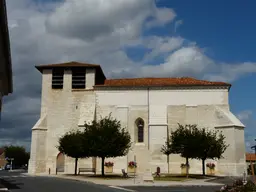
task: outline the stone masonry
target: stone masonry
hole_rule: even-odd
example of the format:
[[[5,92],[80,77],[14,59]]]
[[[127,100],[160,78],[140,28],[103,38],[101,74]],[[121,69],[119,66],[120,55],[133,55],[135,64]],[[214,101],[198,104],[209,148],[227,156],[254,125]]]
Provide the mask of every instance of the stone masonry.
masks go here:
[[[228,100],[229,89],[225,86],[199,87],[192,88],[148,87],[140,87],[132,89],[126,89],[125,87],[117,88],[94,87],[98,77],[97,70],[92,68],[86,69],[86,88],[77,90],[71,88],[72,80],[72,68],[65,69],[63,89],[57,90],[51,88],[52,76],[52,69],[46,69],[42,70],[42,88],[41,111],[40,118],[32,130],[31,155],[29,163],[29,173],[33,174],[40,173],[45,173],[51,170],[51,173],[55,173],[56,168],[58,151],[56,147],[58,143],[58,138],[70,130],[81,129],[84,122],[111,115],[121,121],[122,126],[126,128],[130,132],[133,145],[128,155],[124,157],[106,159],[106,161],[114,161],[114,166],[113,171],[116,173],[121,173],[121,169],[127,169],[128,162],[134,160],[135,156],[138,164],[137,172],[145,172],[145,170],[150,168],[152,172],[156,172],[156,167],[160,167],[162,172],[167,172],[167,160],[165,155],[161,154],[160,149],[165,142],[168,134],[173,130],[177,128],[177,123],[184,124],[197,124],[201,127],[206,127],[213,130],[221,130],[226,137],[226,142],[230,145],[224,154],[224,158],[218,161],[206,160],[216,164],[216,173],[220,175],[242,175],[246,168],[245,157],[244,130],[244,125],[230,112]],[[178,155],[171,155],[169,168],[171,173],[181,173],[180,164],[186,161]],[[96,162],[91,158],[79,160],[79,167],[95,167],[98,173],[101,171],[101,160],[96,158]],[[144,120],[144,142],[138,143],[138,133],[136,121],[139,117]],[[65,160],[64,173],[74,173],[74,159],[65,156]],[[190,160],[190,173],[201,173],[201,162],[196,160]]]

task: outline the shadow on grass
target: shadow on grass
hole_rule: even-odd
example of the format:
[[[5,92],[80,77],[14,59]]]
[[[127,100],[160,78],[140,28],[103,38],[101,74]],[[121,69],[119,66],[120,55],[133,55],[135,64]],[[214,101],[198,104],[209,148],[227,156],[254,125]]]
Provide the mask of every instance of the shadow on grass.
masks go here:
[[[243,180],[243,178],[241,177],[236,177],[224,176],[222,177],[213,178],[208,180],[207,181],[207,182],[218,183],[228,185],[230,185],[234,183],[234,181],[239,180]],[[246,179],[250,180],[252,179],[248,178]]]
[[[158,181],[185,181],[193,179],[202,179],[217,180],[223,177],[207,175],[205,176],[197,174],[189,174],[189,176],[187,179],[186,175],[178,174],[161,174],[161,176],[160,177],[156,177],[153,175],[155,180]],[[95,179],[114,180],[118,180],[122,179],[124,180],[134,178],[134,175],[132,174],[128,175],[128,177],[123,177],[122,174],[106,174],[103,176],[100,174],[82,174],[78,175],[70,174],[64,174],[67,176],[77,177],[81,177]]]
[[[82,177],[89,178],[103,179],[107,179],[105,180],[110,179],[108,180],[115,179],[125,179],[123,180],[128,179],[133,177],[127,176],[129,177],[124,177],[120,174],[106,174],[103,176],[99,174],[82,174],[78,175],[70,174],[66,174],[66,176]]]
[[[188,178],[187,179],[186,175],[180,174],[161,174],[160,178],[156,177],[154,178],[157,180],[164,180],[165,177],[167,181],[168,177],[171,181],[173,178],[173,181],[180,181],[188,179],[218,179],[222,177],[210,175],[205,175],[205,176],[197,174],[189,174]],[[162,178],[164,179],[161,179]]]

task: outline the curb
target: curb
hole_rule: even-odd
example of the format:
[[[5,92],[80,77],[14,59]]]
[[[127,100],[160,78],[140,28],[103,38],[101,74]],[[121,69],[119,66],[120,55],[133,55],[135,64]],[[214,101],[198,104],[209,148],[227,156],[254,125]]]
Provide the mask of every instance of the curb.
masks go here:
[[[181,183],[167,184],[153,184],[149,185],[145,184],[139,184],[141,183],[136,184],[118,185],[106,183],[98,183],[94,181],[90,181],[77,178],[67,177],[64,176],[64,177],[52,175],[37,175],[35,176],[42,177],[53,177],[59,179],[73,180],[74,181],[85,182],[94,184],[98,185],[111,186],[111,188],[115,188],[130,187],[135,187],[133,186],[140,187],[178,187],[176,186],[183,187],[200,186],[215,187],[219,187],[224,185],[225,184],[216,183],[204,182],[200,184],[186,183],[187,182]]]
[[[169,185],[121,185],[123,186],[119,185],[112,185],[112,187],[121,187],[119,188],[124,187],[124,188],[127,187],[220,187],[225,185],[223,184],[210,185],[194,184],[189,184],[185,185],[177,184],[171,184]],[[105,185],[108,186],[110,185]]]
[[[24,169],[15,169],[11,170],[8,170],[8,172],[22,172],[27,170]]]
[[[52,175],[35,175],[33,176],[42,177],[50,177],[48,178],[52,177],[50,178],[62,179],[76,181],[85,182],[89,183],[98,184],[92,181],[85,180],[77,178],[65,177],[64,175],[63,177]]]

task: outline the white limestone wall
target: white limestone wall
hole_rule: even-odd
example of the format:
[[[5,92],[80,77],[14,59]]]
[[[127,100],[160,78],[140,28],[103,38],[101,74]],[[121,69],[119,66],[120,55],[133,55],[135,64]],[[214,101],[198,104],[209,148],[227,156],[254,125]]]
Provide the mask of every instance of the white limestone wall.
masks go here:
[[[121,173],[121,169],[125,169],[127,172],[127,166],[129,161],[133,161],[136,155],[136,160],[138,164],[137,171],[140,172],[144,172],[148,167],[147,163],[149,163],[150,159],[150,154],[148,150],[148,110],[147,106],[143,105],[133,106],[124,105],[114,106],[108,105],[110,106],[104,105],[106,106],[100,105],[96,105],[97,119],[103,117],[107,116],[111,113],[112,117],[116,118],[121,121],[121,125],[126,128],[127,128],[131,136],[132,144],[131,150],[130,150],[128,155],[123,157],[111,158],[105,160],[114,162],[114,168],[113,168],[115,173]],[[136,137],[135,122],[138,117],[142,118],[145,124],[144,129],[144,143],[135,143]],[[101,160],[97,160],[97,171],[100,172],[101,166]]]
[[[89,69],[86,69],[86,89],[93,89],[93,87],[95,84],[95,69],[91,68],[87,68]]]
[[[237,174],[240,175],[245,171],[246,172],[247,172],[246,161],[246,157],[245,157],[246,152],[245,141],[244,133],[244,129],[242,128],[235,127],[235,131],[236,149],[236,161],[237,165],[236,170],[237,168]]]
[[[163,172],[167,172],[167,166],[166,157],[160,154],[156,155],[153,155],[153,151],[148,147],[148,138],[150,134],[148,130],[151,127],[168,126],[169,133],[177,128],[177,123],[186,124],[197,124],[202,127],[206,127],[210,129],[215,129],[215,126],[218,125],[219,121],[216,116],[216,111],[215,106],[219,106],[223,110],[229,111],[228,96],[228,89],[205,89],[203,90],[128,90],[111,90],[107,91],[99,90],[95,91],[97,100],[97,116],[101,115],[105,116],[112,112],[112,115],[122,121],[122,118],[118,117],[115,109],[121,107],[126,107],[129,112],[128,119],[128,130],[130,131],[134,144],[131,151],[128,155],[128,161],[133,160],[135,154],[139,167],[139,164],[150,166],[153,173],[158,165]],[[143,144],[135,143],[133,131],[134,133],[136,131],[134,122],[138,117],[142,117],[144,113],[144,120],[151,122],[145,126],[145,136],[146,140]],[[180,164],[185,163],[185,159],[180,157],[179,155],[170,155],[170,173],[181,173]],[[190,160],[191,169],[190,170],[191,173],[202,173],[202,165],[201,161],[195,160]],[[155,139],[166,139],[158,131],[154,131],[153,134]],[[227,149],[225,154],[230,160],[238,155],[228,151]],[[230,134],[231,139],[227,139],[227,143],[233,146],[235,135]],[[215,162],[217,165],[216,169],[218,174],[218,161],[208,160],[205,162]],[[237,175],[237,169],[227,174]],[[140,160],[136,157],[139,155],[143,156]],[[159,144],[153,146],[160,149]],[[123,167],[127,161],[127,160],[123,160]],[[227,160],[230,165],[232,161]],[[238,145],[241,146],[243,141]],[[143,111],[139,111],[139,109],[143,109]],[[240,138],[242,134],[238,134]],[[238,165],[236,162],[236,168]],[[243,132],[242,128],[241,133]]]
[[[243,128],[232,126],[234,127],[219,127],[218,130],[222,131],[223,134],[226,138],[227,144],[230,144],[229,145],[226,151],[223,155],[223,158],[219,160],[218,165],[219,171],[220,169],[220,174],[227,175],[231,175],[242,176],[245,170],[246,173],[247,166],[246,168],[245,151],[244,132]]]
[[[79,129],[78,126],[80,115],[80,108],[82,105],[82,103],[95,103],[95,96],[92,90],[92,86],[95,80],[95,77],[92,70],[87,70],[88,75],[86,75],[86,90],[71,90],[72,80],[72,75],[71,71],[65,71],[64,78],[64,85],[63,89],[52,89],[51,86],[52,77],[51,70],[43,70],[42,81],[42,88],[41,111],[41,118],[47,114],[47,124],[45,128],[48,135],[43,136],[37,132],[33,130],[31,148],[35,147],[40,139],[45,138],[45,143],[39,148],[34,149],[36,150],[31,150],[31,163],[29,164],[31,172],[48,172],[49,168],[54,175],[56,167],[56,158],[59,152],[57,151],[58,139],[68,131],[73,130]],[[74,158],[65,157],[65,173],[74,173]],[[79,166],[84,167],[92,167],[92,159],[90,158],[88,159],[83,159],[79,160]],[[35,167],[32,162],[41,162],[39,166]],[[44,156],[44,161],[40,161],[39,156]]]
[[[132,106],[134,105],[139,106],[148,105],[148,101],[150,105],[161,105],[165,106],[172,105],[186,105],[190,106],[197,105],[219,105],[228,104],[228,90],[226,89],[184,89],[172,90],[174,89],[164,90],[160,89],[140,90],[135,90],[129,89],[131,90],[96,90],[97,99],[98,101],[98,105],[109,105],[116,106],[123,105]]]
[[[46,171],[46,153],[45,155],[46,149],[45,151],[46,140],[47,134],[45,129],[33,129],[32,131],[31,148],[29,164],[28,173],[32,174],[41,173]]]

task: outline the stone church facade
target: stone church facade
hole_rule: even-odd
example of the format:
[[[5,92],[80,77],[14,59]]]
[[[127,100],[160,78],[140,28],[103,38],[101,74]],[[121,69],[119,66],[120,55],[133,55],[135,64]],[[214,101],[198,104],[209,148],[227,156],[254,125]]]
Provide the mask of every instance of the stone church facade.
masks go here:
[[[40,173],[46,173],[50,170],[54,174],[56,170],[68,173],[74,173],[74,159],[59,153],[56,147],[60,136],[71,130],[82,129],[85,122],[107,116],[111,113],[113,117],[117,118],[129,132],[133,143],[130,151],[127,156],[109,159],[105,160],[114,162],[113,172],[121,174],[121,169],[127,169],[128,162],[134,160],[135,155],[138,166],[137,172],[143,172],[150,168],[152,172],[156,172],[156,167],[160,167],[162,172],[167,172],[167,158],[160,151],[169,133],[177,128],[177,124],[197,124],[201,127],[222,131],[229,146],[223,155],[224,158],[217,161],[210,160],[205,162],[215,162],[217,175],[237,175],[241,176],[246,169],[244,134],[244,125],[230,112],[229,99],[229,90],[232,85],[225,83],[204,81],[186,77],[182,78],[148,78],[126,79],[107,79],[99,65],[87,64],[75,62],[36,66],[42,74],[42,87],[41,110],[40,118],[32,129],[31,152],[29,163],[29,173],[33,174]],[[96,168],[97,173],[101,171],[101,160],[96,158],[80,159],[78,168]],[[178,155],[170,155],[169,173],[181,173],[180,165],[186,161]],[[201,173],[201,162],[196,160],[190,160],[190,173]]]

